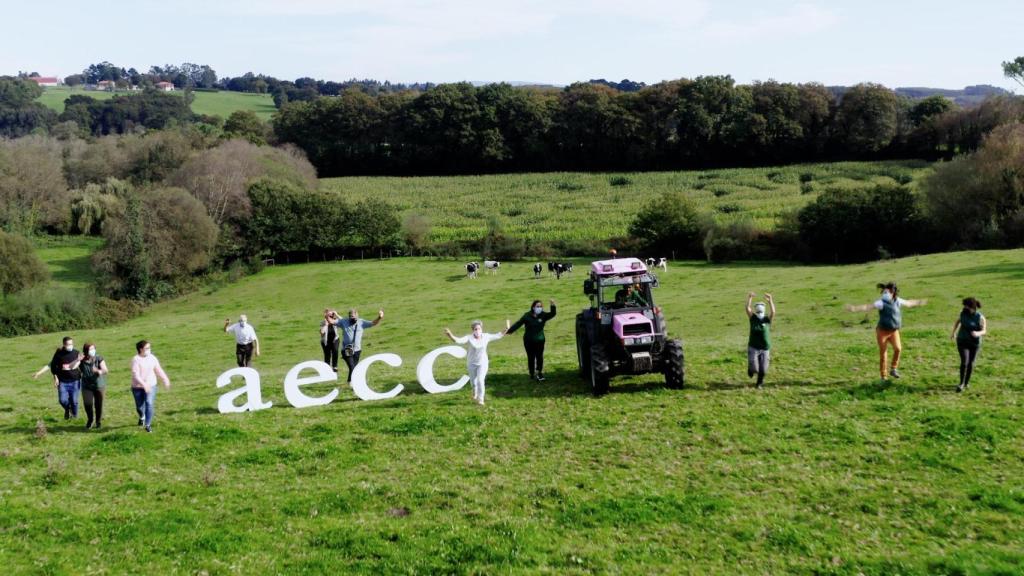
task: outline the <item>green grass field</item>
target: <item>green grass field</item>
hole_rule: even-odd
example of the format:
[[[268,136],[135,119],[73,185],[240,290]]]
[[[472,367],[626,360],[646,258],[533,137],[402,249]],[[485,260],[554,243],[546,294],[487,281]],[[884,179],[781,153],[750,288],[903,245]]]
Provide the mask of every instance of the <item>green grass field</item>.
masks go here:
[[[222,91],[220,92],[194,92],[195,99],[191,107],[194,113],[206,115],[216,115],[226,119],[232,112],[239,110],[250,110],[256,113],[262,120],[269,121],[271,116],[276,110],[271,96],[266,94],[251,94]],[[78,88],[62,87],[47,87],[38,101],[60,113],[64,111],[64,101],[73,94],[80,94],[102,100],[114,97],[115,93],[99,91],[88,91]],[[174,94],[183,95],[183,91],[175,91]]]
[[[146,573],[151,574],[377,573],[1014,574],[1024,573],[1024,383],[1024,322],[1019,311],[1024,288],[1024,250],[944,254],[846,267],[672,263],[657,294],[673,333],[686,341],[687,387],[668,391],[655,376],[616,378],[610,395],[593,399],[576,375],[572,317],[582,305],[582,263],[568,278],[533,280],[529,263],[510,263],[497,275],[464,280],[461,262],[411,259],[271,267],[234,285],[152,306],[144,315],[117,327],[73,334],[79,344],[94,340],[112,368],[103,431],[84,431],[82,420],[64,422],[51,384],[29,378],[58,344],[62,333],[3,340],[5,372],[0,400],[0,560],[8,574]],[[282,378],[296,362],[318,358],[318,313],[326,305],[387,311],[382,325],[366,333],[366,354],[395,351],[405,360],[402,368],[373,367],[370,380],[379,391],[404,382],[407,390],[396,399],[373,403],[355,400],[347,386],[330,406],[297,410],[286,404]],[[560,313],[548,326],[547,382],[527,382],[519,334],[492,345],[487,407],[471,405],[469,389],[443,395],[425,395],[413,379],[414,367],[424,353],[445,343],[444,326],[463,334],[478,316],[491,329],[523,312],[533,298],[557,299]],[[252,414],[218,415],[215,378],[233,365],[233,341],[219,330],[224,318],[245,311],[260,333],[264,355],[256,361],[271,409]],[[872,301],[875,281],[899,280],[905,297],[930,299],[928,306],[905,312],[903,379],[879,383],[871,315],[844,312],[843,304]],[[772,368],[765,390],[753,390],[745,376],[746,291],[773,291],[778,302]],[[135,340],[147,337],[172,378],[172,389],[159,391],[154,434],[139,432],[125,374]],[[991,326],[970,391],[956,395],[956,349],[948,337],[962,295],[980,297]],[[461,375],[461,361],[439,362],[439,381]]]
[[[829,187],[845,189],[899,181],[915,187],[918,180],[932,169],[928,163],[917,161],[893,162],[852,162],[798,165],[781,167],[617,174],[581,173],[511,174],[487,176],[391,178],[371,177],[321,179],[321,189],[339,192],[345,199],[383,198],[395,203],[404,215],[414,213],[426,216],[432,224],[431,241],[476,240],[485,234],[490,217],[497,217],[509,235],[534,240],[596,240],[626,235],[627,228],[644,202],[667,191],[684,191],[696,200],[699,210],[713,214],[721,221],[749,216],[762,229],[772,229],[782,213],[802,207]],[[811,178],[809,193],[801,191],[801,175]]]
[[[48,236],[36,238],[37,254],[50,270],[51,274],[51,283],[59,287],[74,289],[90,289],[93,285],[93,279],[91,259],[92,254],[101,247],[103,242],[102,238],[85,236]]]

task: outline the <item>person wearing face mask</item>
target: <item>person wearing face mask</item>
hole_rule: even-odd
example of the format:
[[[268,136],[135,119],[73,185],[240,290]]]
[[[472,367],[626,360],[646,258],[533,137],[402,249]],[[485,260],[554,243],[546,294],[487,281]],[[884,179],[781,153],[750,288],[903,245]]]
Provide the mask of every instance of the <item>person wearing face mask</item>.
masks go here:
[[[523,339],[524,347],[527,354],[529,377],[541,381],[546,380],[543,373],[545,340],[544,327],[547,322],[556,316],[556,305],[554,300],[550,300],[550,312],[544,312],[541,300],[535,300],[531,305],[531,309],[509,328],[506,333],[513,333],[521,326],[525,327]]]
[[[80,364],[82,388],[82,398],[87,417],[86,429],[94,428],[99,429],[101,424],[106,385],[106,375],[109,371],[103,357],[98,355],[94,344],[86,343],[83,349],[84,356]]]
[[[139,417],[138,425],[145,427],[146,432],[152,432],[152,423],[155,411],[155,401],[157,389],[157,376],[163,381],[165,388],[169,389],[171,384],[169,378],[162,368],[159,361],[151,352],[151,344],[144,339],[136,343],[137,355],[133,357],[130,365],[131,373],[131,387]]]
[[[338,337],[336,324],[338,319],[338,315],[336,311],[329,309],[324,309],[324,319],[320,323],[320,340],[321,346],[324,356],[324,363],[330,365],[334,372],[337,372],[340,340]]]
[[[78,366],[82,358],[80,353],[74,349],[73,339],[69,336],[63,338],[61,347],[55,351],[49,363],[34,374],[34,379],[49,370],[53,375],[53,382],[58,394],[58,402],[64,409],[64,419],[78,418],[78,396],[81,389],[81,372]]]
[[[766,314],[766,303],[759,302],[752,307],[752,303],[755,293],[750,291],[746,303],[746,313],[749,319],[750,328],[748,340],[748,378],[757,375],[756,387],[760,389],[763,385],[764,379],[770,363],[770,327],[776,312],[776,308],[772,295],[768,293],[764,295],[771,310]]]
[[[230,319],[225,319],[224,328],[224,332],[233,334],[236,340],[236,359],[238,367],[250,367],[254,351],[256,357],[260,357],[259,341],[252,325],[247,322],[247,315],[241,314],[237,323],[231,324]]]
[[[980,313],[981,303],[975,297],[967,297],[962,300],[963,308],[958,319],[954,325],[951,338],[956,341],[960,360],[960,382],[956,389],[957,392],[962,392],[968,387],[978,353],[980,349],[982,337],[987,334],[987,319]]]
[[[335,326],[342,329],[342,356],[348,367],[348,376],[347,381],[351,382],[352,371],[359,362],[361,354],[361,344],[363,331],[378,325],[384,316],[384,311],[380,309],[377,316],[373,321],[360,320],[357,309],[353,308],[349,310],[347,318],[338,318],[335,322]]]
[[[927,300],[909,300],[898,297],[899,290],[894,282],[876,284],[881,293],[880,299],[871,304],[847,306],[847,310],[854,312],[860,312],[867,311],[873,308],[879,311],[879,318],[876,328],[876,338],[879,349],[879,358],[880,374],[883,381],[887,380],[889,375],[897,379],[901,376],[898,369],[902,348],[900,333],[902,322],[902,309],[925,305]],[[893,350],[891,370],[887,361],[887,350],[890,342]]]
[[[485,389],[485,380],[489,365],[487,350],[488,344],[503,337],[508,331],[510,324],[506,318],[506,330],[498,333],[484,333],[481,320],[474,320],[471,324],[471,334],[459,337],[455,337],[449,329],[445,327],[444,334],[453,342],[460,345],[468,344],[467,369],[473,389],[473,400],[480,405],[484,405]]]

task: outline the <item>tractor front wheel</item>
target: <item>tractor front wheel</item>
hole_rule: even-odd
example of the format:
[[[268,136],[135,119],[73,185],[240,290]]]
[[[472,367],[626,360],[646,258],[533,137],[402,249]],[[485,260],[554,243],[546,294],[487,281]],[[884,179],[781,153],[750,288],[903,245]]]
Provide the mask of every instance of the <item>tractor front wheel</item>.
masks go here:
[[[681,389],[684,385],[685,372],[684,363],[684,355],[681,340],[667,340],[663,353],[663,362],[666,386],[672,389]]]

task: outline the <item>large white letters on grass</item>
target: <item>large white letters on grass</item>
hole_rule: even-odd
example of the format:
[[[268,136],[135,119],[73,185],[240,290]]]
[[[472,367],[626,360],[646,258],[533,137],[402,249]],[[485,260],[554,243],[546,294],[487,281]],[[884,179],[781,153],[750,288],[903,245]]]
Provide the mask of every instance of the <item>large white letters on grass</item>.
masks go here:
[[[239,367],[225,372],[219,376],[216,382],[217,388],[222,388],[230,384],[233,377],[239,376],[243,379],[245,386],[224,394],[218,399],[218,410],[222,413],[231,413],[260,410],[272,407],[272,402],[262,402],[260,379],[259,373],[254,369],[246,367]],[[243,395],[247,396],[247,402],[240,406],[234,403],[235,399]]]
[[[337,373],[328,365],[320,361],[305,361],[294,366],[286,375],[284,381],[284,392],[287,400],[293,407],[300,408],[326,405],[335,400],[339,393],[338,387],[322,397],[310,397],[299,389],[303,385],[333,382],[337,381]],[[215,382],[218,388],[226,387],[234,377],[241,376],[245,382],[245,386],[222,395],[218,402],[218,410],[222,413],[231,413],[260,410],[271,407],[272,402],[262,402],[260,377],[258,372],[251,368],[235,368],[222,373]],[[364,358],[352,371],[352,390],[358,398],[369,401],[393,398],[404,390],[404,384],[398,384],[386,392],[377,392],[369,387],[366,374],[373,363],[381,362],[393,367],[402,366],[402,359],[394,353],[383,353]],[[458,346],[445,346],[429,352],[417,364],[417,380],[426,391],[433,394],[450,392],[462,389],[470,379],[464,374],[451,385],[438,384],[433,375],[434,364],[439,356],[448,355],[461,359],[467,356],[466,350]],[[247,402],[240,406],[235,404],[235,399],[247,395]],[[305,370],[314,370],[316,375],[302,377],[298,376]]]
[[[445,354],[461,359],[467,357],[467,351],[460,346],[451,345],[436,349],[430,352],[421,359],[417,366],[417,379],[421,386],[428,392],[433,394],[449,392],[458,390],[464,387],[469,381],[469,377],[466,375],[461,376],[456,382],[450,385],[439,385],[434,378],[433,371],[435,361],[440,355]]]
[[[366,375],[369,366],[378,361],[387,364],[392,367],[397,367],[402,364],[402,360],[398,355],[390,353],[384,353],[371,356],[365,359],[355,366],[352,372],[352,377],[351,386],[356,396],[363,400],[380,400],[392,398],[398,395],[404,389],[404,385],[398,384],[394,388],[387,392],[381,393],[376,392],[370,388],[367,382]]]
[[[340,393],[336,387],[325,396],[317,398],[307,396],[298,388],[303,385],[337,381],[337,375],[328,364],[320,361],[305,361],[293,367],[287,374],[284,381],[284,390],[287,400],[296,408],[325,405],[333,401]],[[310,369],[317,371],[317,376],[299,378],[300,371]]]

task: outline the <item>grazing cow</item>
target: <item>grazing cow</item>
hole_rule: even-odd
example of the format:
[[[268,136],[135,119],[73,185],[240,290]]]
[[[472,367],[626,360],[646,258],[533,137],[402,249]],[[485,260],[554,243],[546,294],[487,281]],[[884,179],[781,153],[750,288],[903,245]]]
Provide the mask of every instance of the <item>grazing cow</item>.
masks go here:
[[[656,266],[662,270],[662,271],[667,272],[667,258],[664,257],[660,257],[657,262]]]
[[[561,279],[560,278],[563,273],[567,273],[572,271],[572,263],[554,263],[553,267],[557,278]]]
[[[541,275],[543,268],[541,264],[540,263],[536,263],[533,267],[534,277],[538,279]]]
[[[555,272],[555,262],[549,262],[551,261],[547,262],[547,268],[549,272],[552,276]]]
[[[476,262],[470,262],[466,264],[467,277],[471,279],[477,277],[477,272],[479,268],[479,264]]]
[[[645,261],[647,267],[650,268],[654,267],[656,263],[656,259],[655,258],[647,257]]]
[[[484,267],[487,272],[494,273],[498,271],[500,265],[500,261],[484,260]]]

